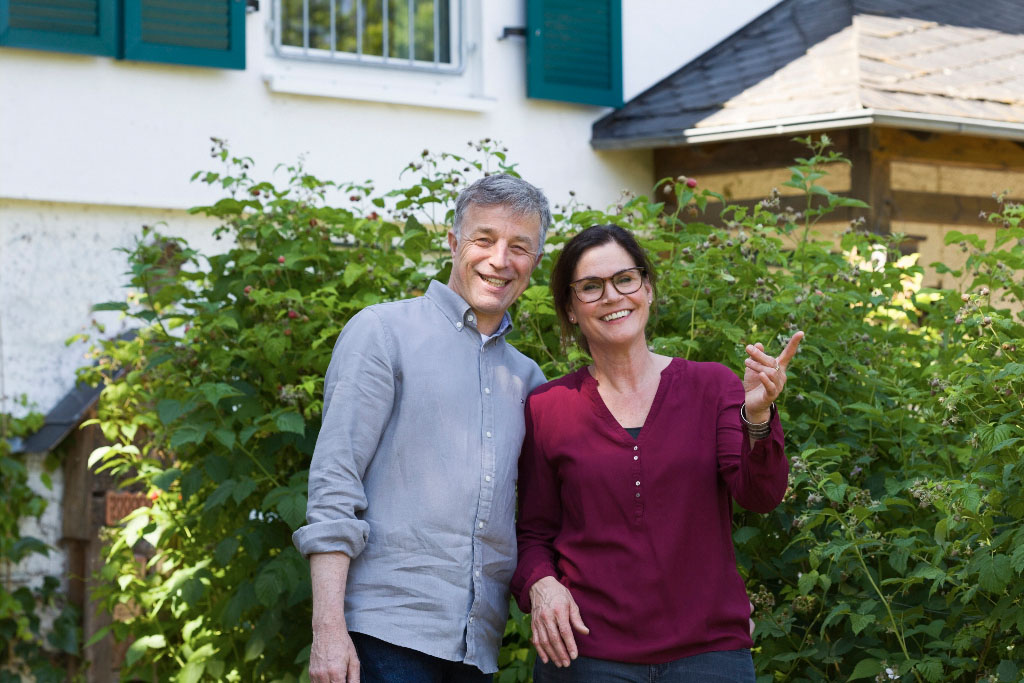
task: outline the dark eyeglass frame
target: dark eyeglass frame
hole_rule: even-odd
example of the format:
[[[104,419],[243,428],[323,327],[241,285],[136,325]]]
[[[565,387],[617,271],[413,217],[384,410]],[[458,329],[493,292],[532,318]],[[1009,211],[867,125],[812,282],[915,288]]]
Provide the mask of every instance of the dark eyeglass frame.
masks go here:
[[[640,289],[643,285],[645,273],[645,268],[641,266],[635,266],[618,271],[612,275],[604,278],[594,277],[583,278],[569,283],[568,287],[572,290],[578,300],[582,303],[593,303],[601,299],[604,295],[605,289],[609,282],[620,295],[626,295],[634,293]],[[638,283],[637,287],[628,291],[623,291],[615,282],[615,278],[629,271],[637,271],[638,276]],[[584,282],[601,280],[602,287],[598,294],[592,299],[584,299],[577,286]]]

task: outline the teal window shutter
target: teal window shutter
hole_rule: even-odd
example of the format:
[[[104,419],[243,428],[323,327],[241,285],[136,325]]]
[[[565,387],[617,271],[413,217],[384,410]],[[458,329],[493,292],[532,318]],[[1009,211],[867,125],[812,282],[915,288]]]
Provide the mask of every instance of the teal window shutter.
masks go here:
[[[621,0],[527,0],[527,71],[528,97],[618,107],[622,105],[622,63]]]
[[[245,69],[245,30],[246,8],[245,0],[124,0],[124,59],[238,69]]]
[[[117,56],[118,51],[119,3],[115,0],[0,0],[0,45],[27,48],[108,56]]]

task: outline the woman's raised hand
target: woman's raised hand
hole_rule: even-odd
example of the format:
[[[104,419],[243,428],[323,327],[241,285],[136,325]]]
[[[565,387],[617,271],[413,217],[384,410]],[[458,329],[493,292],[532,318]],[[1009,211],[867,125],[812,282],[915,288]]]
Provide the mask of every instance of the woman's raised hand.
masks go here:
[[[545,664],[551,661],[558,667],[567,667],[579,655],[572,629],[586,635],[590,632],[583,622],[578,607],[568,589],[552,576],[537,580],[530,589],[531,611],[532,641],[540,657]]]
[[[779,357],[772,357],[765,352],[761,343],[745,346],[748,357],[745,361],[743,384],[745,392],[745,410],[747,419],[753,422],[764,422],[770,418],[770,406],[780,395],[786,383],[786,369],[796,353],[800,343],[804,336],[804,332],[798,331],[793,336]]]

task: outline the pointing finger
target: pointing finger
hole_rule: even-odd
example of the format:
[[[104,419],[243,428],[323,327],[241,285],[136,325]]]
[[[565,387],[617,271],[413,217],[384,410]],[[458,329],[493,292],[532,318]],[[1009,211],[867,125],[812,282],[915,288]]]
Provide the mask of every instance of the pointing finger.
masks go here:
[[[788,366],[791,360],[796,353],[801,341],[804,336],[804,331],[797,331],[790,340],[778,359],[780,366],[784,369]]]

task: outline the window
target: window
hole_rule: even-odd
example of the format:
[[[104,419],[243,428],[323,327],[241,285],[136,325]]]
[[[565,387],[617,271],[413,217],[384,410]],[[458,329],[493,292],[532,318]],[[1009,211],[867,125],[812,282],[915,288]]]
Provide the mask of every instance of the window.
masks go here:
[[[455,73],[462,72],[462,0],[275,0],[274,45],[279,56],[293,58],[351,63],[373,66]]]
[[[65,52],[99,55],[123,59],[240,69],[245,69],[245,0],[0,0],[0,45]]]

